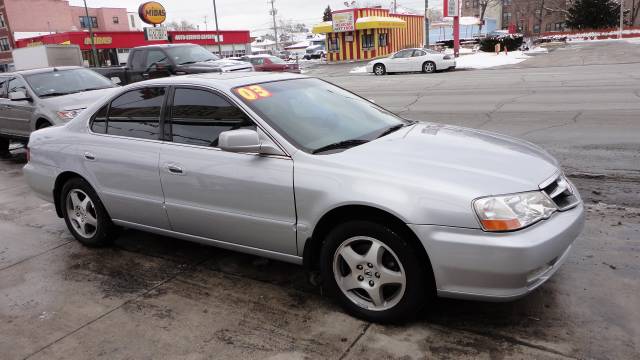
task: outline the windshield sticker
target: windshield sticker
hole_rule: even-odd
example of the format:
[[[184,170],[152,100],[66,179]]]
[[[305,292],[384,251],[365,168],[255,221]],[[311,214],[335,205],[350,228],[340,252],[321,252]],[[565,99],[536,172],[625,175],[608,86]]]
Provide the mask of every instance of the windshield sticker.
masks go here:
[[[273,95],[261,86],[257,85],[253,85],[251,86],[243,87],[235,89],[234,91],[243,98],[250,101],[258,100],[258,99],[270,97]]]

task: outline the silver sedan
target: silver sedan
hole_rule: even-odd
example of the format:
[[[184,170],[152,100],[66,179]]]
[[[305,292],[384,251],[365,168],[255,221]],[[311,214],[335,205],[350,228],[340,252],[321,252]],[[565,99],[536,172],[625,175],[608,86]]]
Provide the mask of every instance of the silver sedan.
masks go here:
[[[430,49],[411,48],[401,50],[387,57],[373,60],[367,64],[367,72],[377,75],[384,75],[389,73],[408,72],[416,72],[433,73],[440,70],[448,70],[456,68],[456,62],[454,56],[445,54]]]
[[[131,85],[93,106],[64,126],[35,131],[29,142],[29,161],[23,170],[29,184],[38,195],[55,204],[57,214],[65,220],[70,232],[86,246],[106,246],[116,237],[118,227],[132,228],[299,264],[322,276],[324,287],[353,315],[376,322],[403,321],[430,304],[433,295],[470,299],[509,300],[524,296],[545,282],[563,263],[583,225],[583,204],[574,186],[566,179],[554,158],[534,144],[492,133],[440,124],[409,122],[356,95],[321,80],[292,74],[242,74],[201,75],[160,79]]]

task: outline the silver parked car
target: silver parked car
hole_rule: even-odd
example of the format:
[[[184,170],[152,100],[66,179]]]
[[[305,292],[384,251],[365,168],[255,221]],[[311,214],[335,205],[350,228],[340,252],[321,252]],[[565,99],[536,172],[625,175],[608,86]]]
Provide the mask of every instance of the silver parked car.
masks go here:
[[[113,91],[116,86],[108,79],[90,70],[80,67],[56,67],[21,71],[10,73],[0,74],[0,153],[7,153],[10,138],[26,141],[32,131],[50,126],[64,123],[72,119],[88,106]]]
[[[456,65],[455,57],[452,55],[444,54],[434,50],[417,48],[410,48],[401,50],[387,57],[373,60],[367,64],[367,72],[377,75],[384,75],[388,73],[409,72],[416,72],[433,73],[437,71],[455,69]]]
[[[399,321],[414,315],[418,309],[428,304],[431,295],[469,299],[508,300],[523,296],[541,285],[561,266],[583,226],[583,204],[574,186],[567,180],[555,159],[533,144],[489,132],[431,123],[415,123],[401,118],[356,95],[321,80],[293,74],[201,74],[153,80],[126,86],[64,126],[33,132],[29,144],[29,161],[24,170],[27,181],[39,196],[54,203],[59,216],[64,218],[71,233],[87,246],[104,246],[114,239],[116,226],[143,230],[307,266],[322,275],[323,284],[351,314],[377,322]]]

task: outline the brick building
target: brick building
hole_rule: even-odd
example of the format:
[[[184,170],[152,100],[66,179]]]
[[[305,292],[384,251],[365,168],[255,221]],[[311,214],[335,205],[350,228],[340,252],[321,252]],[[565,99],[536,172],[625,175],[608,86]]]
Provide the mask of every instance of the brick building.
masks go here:
[[[15,42],[13,38],[10,26],[7,20],[4,0],[0,0],[0,71],[7,71],[8,65],[12,62],[12,58],[11,51],[15,46]]]
[[[88,8],[89,16],[86,16],[85,8],[80,6],[70,6],[68,0],[0,0],[0,71],[8,71],[8,64],[12,63],[11,50],[16,47],[16,40],[37,35],[59,33],[74,31],[83,31],[88,29],[89,25],[97,31],[129,31],[130,27],[126,8]]]

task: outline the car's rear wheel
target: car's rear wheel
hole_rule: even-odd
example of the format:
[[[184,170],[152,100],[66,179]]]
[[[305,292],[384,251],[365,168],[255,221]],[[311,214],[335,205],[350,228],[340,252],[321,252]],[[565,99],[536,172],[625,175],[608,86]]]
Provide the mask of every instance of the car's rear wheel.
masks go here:
[[[373,70],[374,74],[379,76],[381,75],[385,75],[386,73],[386,67],[382,64],[375,64]]]
[[[38,130],[50,127],[53,125],[50,122],[46,121],[40,121],[35,129]]]
[[[91,247],[101,247],[109,245],[117,235],[117,229],[113,223],[93,188],[84,180],[80,178],[72,178],[64,184],[61,193],[61,197],[62,213],[68,228],[77,240],[84,245]]]
[[[351,221],[338,226],[328,235],[322,249],[321,257],[321,270],[325,286],[330,294],[335,296],[347,312],[357,317],[370,321],[385,323],[403,321],[414,315],[426,304],[429,285],[425,273],[425,264],[421,264],[420,259],[407,241],[390,227],[369,221]]]
[[[431,61],[428,61],[423,64],[423,72],[426,73],[433,73],[436,71],[436,67],[435,63]]]

